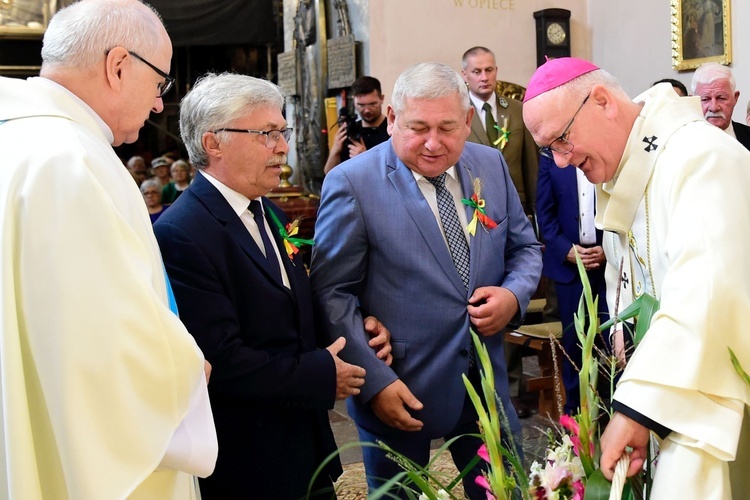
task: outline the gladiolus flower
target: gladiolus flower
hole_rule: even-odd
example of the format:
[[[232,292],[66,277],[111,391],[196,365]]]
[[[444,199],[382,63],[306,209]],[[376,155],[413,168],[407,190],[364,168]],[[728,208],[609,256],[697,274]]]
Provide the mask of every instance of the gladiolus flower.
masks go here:
[[[485,444],[482,444],[478,450],[477,453],[482,459],[489,463],[490,461],[489,453]]]
[[[567,415],[562,415],[560,418],[560,424],[566,429],[574,434],[575,436],[579,436],[580,431],[578,423],[574,418]]]

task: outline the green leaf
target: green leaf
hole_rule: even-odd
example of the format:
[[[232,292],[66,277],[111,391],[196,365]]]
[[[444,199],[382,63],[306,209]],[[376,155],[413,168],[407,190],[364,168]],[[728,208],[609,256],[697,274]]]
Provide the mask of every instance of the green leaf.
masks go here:
[[[731,348],[728,348],[730,355],[731,360],[734,367],[736,371],[745,382],[745,383],[750,384],[750,375],[747,374],[742,367],[738,359]]]
[[[601,470],[598,469],[588,476],[586,484],[584,496],[584,500],[608,500],[609,498],[611,487],[611,483],[604,476]]]

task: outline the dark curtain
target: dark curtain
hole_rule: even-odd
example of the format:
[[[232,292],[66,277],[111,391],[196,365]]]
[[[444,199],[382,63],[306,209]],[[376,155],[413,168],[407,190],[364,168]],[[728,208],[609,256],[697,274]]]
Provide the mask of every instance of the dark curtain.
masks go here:
[[[275,1],[269,0],[147,0],[161,15],[175,47],[183,46],[238,44],[263,45],[276,43],[277,34],[276,17],[273,12]]]

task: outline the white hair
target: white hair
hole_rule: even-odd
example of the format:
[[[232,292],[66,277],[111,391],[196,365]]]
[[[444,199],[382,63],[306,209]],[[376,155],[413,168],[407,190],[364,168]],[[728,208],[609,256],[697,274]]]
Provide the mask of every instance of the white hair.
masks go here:
[[[702,85],[709,84],[717,80],[727,80],[730,86],[731,93],[734,94],[736,87],[736,83],[731,69],[716,62],[710,62],[702,65],[697,69],[693,75],[691,82],[691,93],[695,94],[698,85]]]
[[[43,38],[42,59],[42,67],[64,66],[68,68],[87,68],[100,63],[107,52],[118,45],[130,51],[147,55],[159,46],[160,36],[164,29],[160,16],[150,5],[136,0],[81,0],[57,12],[51,20]]]
[[[461,76],[449,66],[441,63],[426,62],[414,65],[406,69],[397,79],[394,86],[392,101],[393,110],[397,115],[405,109],[407,99],[436,99],[448,96],[455,95],[459,97],[462,107],[467,113],[471,106],[471,103],[466,85]]]
[[[194,86],[182,100],[180,106],[180,133],[189,155],[190,162],[198,169],[208,167],[208,156],[203,148],[202,137],[204,133],[228,126],[232,121],[247,115],[260,108],[267,107],[283,110],[285,99],[283,91],[276,85],[266,80],[239,74],[225,73],[219,75],[210,73],[197,80]],[[225,141],[231,140],[229,134],[222,134],[221,138]]]

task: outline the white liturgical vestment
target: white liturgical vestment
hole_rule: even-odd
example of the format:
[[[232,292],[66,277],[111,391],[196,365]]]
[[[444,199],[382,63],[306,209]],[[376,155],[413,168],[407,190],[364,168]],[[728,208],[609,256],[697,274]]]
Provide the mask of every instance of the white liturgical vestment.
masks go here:
[[[704,120],[698,98],[679,98],[666,83],[653,88],[634,99],[644,106],[632,129],[620,164],[613,180],[598,187],[597,226],[605,230],[604,245],[607,256],[608,301],[612,312],[621,311],[637,296],[647,292],[660,300],[660,308],[653,318],[647,334],[633,354],[617,386],[614,399],[673,431],[662,441],[651,499],[730,499],[729,470],[734,487],[735,470],[728,466],[737,453],[746,405],[750,402],[750,387],[739,378],[730,361],[729,348],[733,350],[746,369],[750,369],[750,342],[748,338],[748,315],[750,307],[750,153],[735,140]],[[750,473],[747,463],[734,465],[747,482]],[[614,305],[618,283],[620,287],[620,304]]]
[[[0,387],[0,497],[21,500],[48,499],[187,499],[196,497],[194,474],[209,475],[216,459],[216,437],[207,403],[202,353],[177,317],[169,309],[166,282],[159,251],[139,189],[110,146],[108,128],[86,105],[64,89],[44,79],[16,80],[0,78]]]

